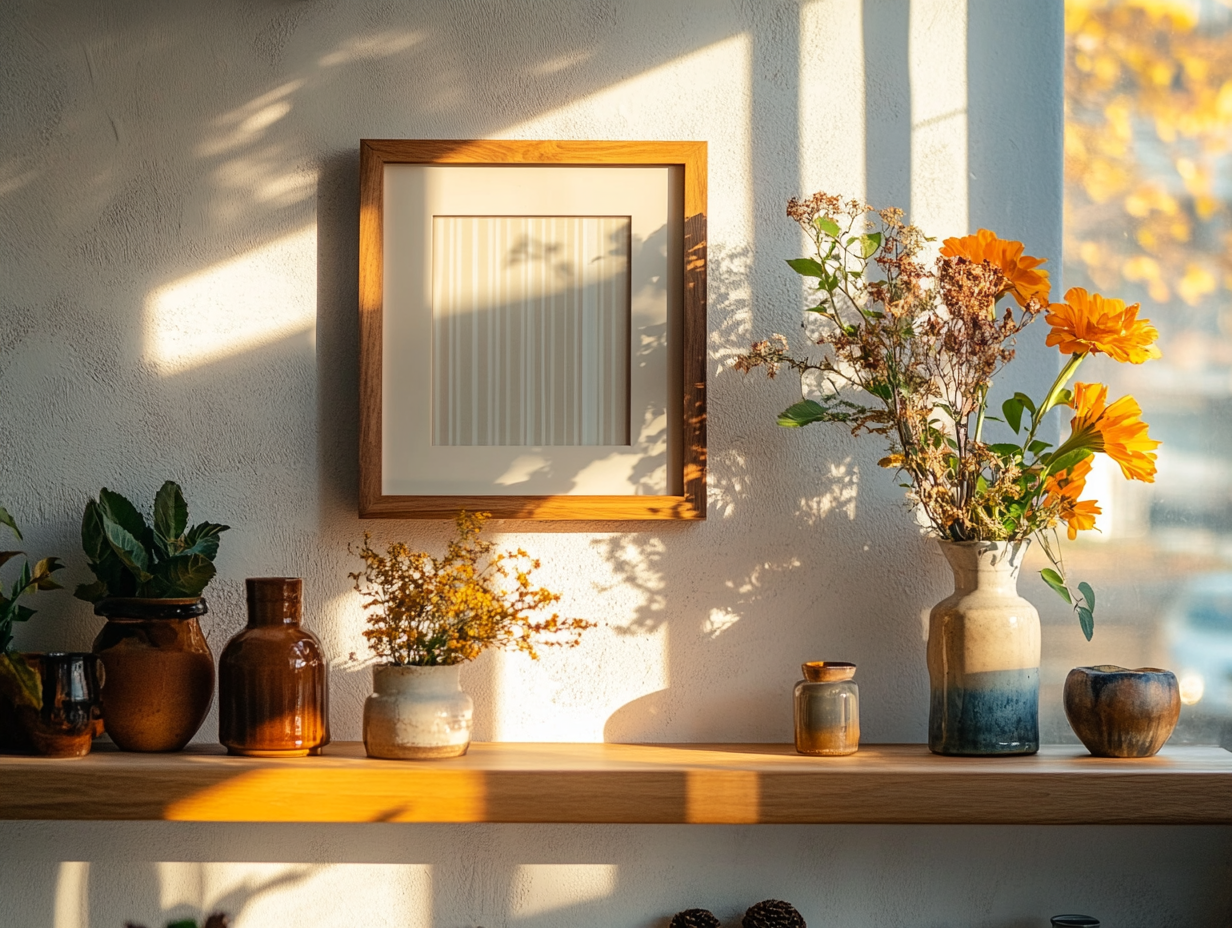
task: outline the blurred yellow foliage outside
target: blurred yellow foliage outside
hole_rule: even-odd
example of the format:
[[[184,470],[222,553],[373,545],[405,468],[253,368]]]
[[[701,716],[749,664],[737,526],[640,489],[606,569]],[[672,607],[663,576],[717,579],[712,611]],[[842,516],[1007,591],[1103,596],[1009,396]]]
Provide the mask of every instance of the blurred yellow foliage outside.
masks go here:
[[[1228,176],[1232,151],[1232,16],[1196,16],[1194,4],[1177,0],[1067,0],[1065,167],[1066,183],[1066,254],[1078,258],[1094,286],[1115,291],[1127,283],[1142,286],[1146,298],[1161,305],[1177,298],[1196,308],[1232,285],[1232,231],[1226,193],[1216,190],[1217,178]]]

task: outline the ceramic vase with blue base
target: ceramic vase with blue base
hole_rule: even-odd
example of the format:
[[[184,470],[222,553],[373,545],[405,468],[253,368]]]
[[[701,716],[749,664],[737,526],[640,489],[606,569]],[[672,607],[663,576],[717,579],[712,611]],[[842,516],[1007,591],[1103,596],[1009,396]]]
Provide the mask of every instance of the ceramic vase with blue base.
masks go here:
[[[936,754],[979,756],[1033,754],[1039,750],[1038,718],[1040,626],[1037,610],[1017,593],[1017,578],[1029,540],[1013,542],[939,542],[954,574],[954,593],[934,607],[930,615],[927,655],[930,680],[929,748]]]

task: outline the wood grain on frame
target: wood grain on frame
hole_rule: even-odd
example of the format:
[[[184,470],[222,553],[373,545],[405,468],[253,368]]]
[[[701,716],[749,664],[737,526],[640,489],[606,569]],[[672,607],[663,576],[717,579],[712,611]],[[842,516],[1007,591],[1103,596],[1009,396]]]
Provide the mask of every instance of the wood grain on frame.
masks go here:
[[[360,328],[360,383],[359,516],[363,518],[450,519],[461,509],[489,511],[497,519],[584,521],[701,520],[706,516],[706,230],[707,148],[706,142],[537,141],[468,140],[365,140],[361,141],[359,292]],[[662,165],[679,167],[683,172],[683,281],[680,351],[682,395],[667,400],[680,403],[682,473],[676,479],[683,488],[680,496],[486,495],[444,496],[385,495],[382,491],[383,249],[384,168],[386,164],[547,165]]]

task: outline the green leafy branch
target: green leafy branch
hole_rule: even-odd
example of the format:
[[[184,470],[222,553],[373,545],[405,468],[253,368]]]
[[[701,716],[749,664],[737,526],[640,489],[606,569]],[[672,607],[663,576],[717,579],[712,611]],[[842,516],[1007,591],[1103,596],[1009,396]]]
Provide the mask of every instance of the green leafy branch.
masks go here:
[[[1058,374],[1038,408],[1030,397],[1020,392],[1004,402],[1002,408],[1005,423],[1018,435],[1022,430],[1024,413],[1029,414],[1029,425],[1022,445],[990,446],[995,451],[1009,450],[1023,461],[1028,454],[1035,456],[1030,463],[1024,465],[1025,471],[1034,476],[1030,487],[1024,486],[1024,499],[1030,504],[1037,504],[1044,491],[1048,476],[1072,469],[1093,454],[1089,436],[1073,434],[1059,447],[1049,453],[1050,444],[1035,438],[1037,431],[1045,416],[1054,409],[1068,407],[1074,398],[1067,386],[1087,354],[1073,354]],[[1086,640],[1092,640],[1094,625],[1095,595],[1092,587],[1084,582],[1076,583],[1076,589],[1069,584],[1055,531],[1051,532],[1051,538],[1041,529],[1034,532],[1053,567],[1040,570],[1041,578],[1075,611]]]
[[[1093,636],[1094,626],[1095,594],[1093,588],[1086,582],[1076,583],[1077,592],[1070,587],[1065,577],[1064,565],[1055,531],[1051,532],[1051,541],[1045,532],[1039,531],[1037,536],[1046,555],[1056,569],[1046,568],[1040,571],[1041,578],[1068,604],[1072,606],[1079,620],[1080,626],[1086,640],[1090,641]]]
[[[166,480],[156,495],[151,526],[132,503],[120,494],[103,487],[97,500],[91,499],[85,508],[82,524],[82,544],[97,581],[77,586],[75,597],[94,603],[106,597],[189,598],[198,597],[217,572],[213,563],[218,551],[220,534],[230,527],[205,521],[188,529],[188,509],[179,484]]]
[[[791,201],[787,211],[811,240],[814,256],[786,260],[793,271],[808,282],[811,296],[806,311],[825,321],[811,339],[830,351],[817,359],[792,355],[782,335],[756,344],[734,364],[742,372],[761,366],[771,378],[783,366],[799,375],[803,396],[776,417],[780,427],[798,428],[820,422],[842,422],[855,434],[864,431],[889,437],[891,453],[879,463],[906,473],[908,496],[920,505],[940,537],[956,541],[1022,539],[1036,534],[1052,565],[1041,576],[1073,608],[1088,639],[1094,626],[1094,594],[1087,583],[1069,587],[1057,549],[1042,537],[1077,500],[1056,492],[1055,475],[1071,470],[1095,451],[1090,435],[1073,435],[1057,448],[1036,436],[1047,414],[1073,403],[1068,384],[1086,355],[1071,356],[1040,403],[1020,391],[1001,404],[1002,419],[989,414],[988,399],[995,376],[1013,356],[1014,339],[1042,309],[1039,300],[999,314],[997,301],[1013,292],[1004,271],[987,261],[937,260],[931,270],[916,259],[928,239],[917,228],[903,224],[900,210],[879,211],[880,227],[866,221],[871,208],[818,193],[810,201]],[[988,419],[1005,423],[1016,435],[1015,441],[985,443],[983,430]],[[828,389],[814,390],[805,381],[815,373]]]
[[[15,705],[27,705],[38,710],[42,705],[41,687],[38,676],[20,655],[12,652],[14,622],[26,622],[35,614],[35,610],[20,603],[21,599],[37,591],[47,591],[61,588],[50,575],[64,566],[56,557],[43,558],[31,565],[23,551],[13,550],[0,552],[0,567],[19,557],[23,559],[18,577],[7,589],[0,583],[0,684]],[[0,524],[8,527],[19,541],[22,535],[13,517],[4,507],[0,507]]]

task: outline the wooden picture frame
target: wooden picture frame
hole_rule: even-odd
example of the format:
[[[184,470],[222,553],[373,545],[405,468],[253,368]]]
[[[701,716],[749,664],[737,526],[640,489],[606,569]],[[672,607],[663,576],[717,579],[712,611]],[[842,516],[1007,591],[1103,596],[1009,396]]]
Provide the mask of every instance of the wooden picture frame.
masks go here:
[[[461,509],[490,512],[498,520],[701,520],[706,516],[706,225],[707,147],[705,142],[426,140],[362,140],[360,164],[359,332],[360,382],[359,512],[360,518],[451,519]],[[476,223],[492,243],[501,223],[562,222],[614,229],[611,241],[632,242],[626,263],[618,246],[598,242],[613,263],[610,280],[630,282],[608,302],[634,304],[613,336],[585,329],[589,339],[619,361],[628,339],[628,361],[605,363],[601,388],[614,397],[609,416],[628,438],[539,442],[549,433],[529,431],[511,441],[507,423],[480,435],[479,426],[440,425],[450,357],[496,383],[485,396],[500,396],[499,366],[481,362],[477,348],[446,354],[442,313],[455,312],[475,331],[487,324],[496,352],[510,352],[504,329],[491,329],[493,313],[509,313],[508,305],[442,309],[440,260],[470,270],[481,262],[432,256],[450,244],[454,220]],[[554,208],[552,193],[540,209],[535,184],[552,191],[567,186],[585,204],[582,210]],[[522,452],[535,475],[493,479],[506,457]],[[665,315],[661,325],[639,327],[638,301],[647,299]],[[581,357],[557,361],[556,348],[544,366],[568,364],[578,377],[597,379]],[[652,456],[643,397],[658,395]],[[524,383],[530,360],[521,360],[523,410],[536,400]],[[668,217],[653,244],[640,232],[663,218]],[[646,269],[638,261],[662,261],[667,273],[650,276]],[[472,396],[471,406],[490,419],[500,415]],[[519,483],[550,487],[549,492],[522,492]],[[440,208],[452,196],[464,205],[460,211]],[[488,248],[499,257],[509,237]],[[474,373],[454,376],[465,386]],[[644,452],[647,464],[629,469]],[[462,431],[461,441],[441,438]]]

